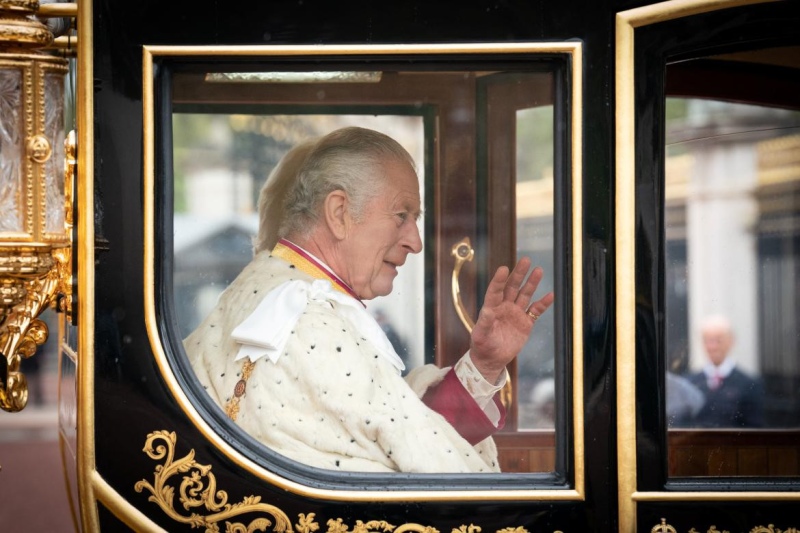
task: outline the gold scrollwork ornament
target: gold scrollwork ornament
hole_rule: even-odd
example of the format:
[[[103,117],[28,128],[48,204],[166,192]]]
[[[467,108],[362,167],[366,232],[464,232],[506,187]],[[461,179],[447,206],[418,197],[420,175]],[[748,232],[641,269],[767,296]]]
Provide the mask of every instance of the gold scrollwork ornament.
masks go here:
[[[210,465],[201,465],[194,460],[195,451],[191,450],[186,456],[178,459],[174,457],[176,433],[162,430],[148,434],[143,451],[154,460],[164,460],[163,464],[157,465],[153,484],[144,479],[136,483],[134,488],[138,493],[147,490],[151,494],[148,500],[157,504],[169,517],[178,522],[196,527],[204,527],[206,532],[220,532],[219,522],[225,521],[226,532],[231,533],[250,532],[258,530],[265,531],[267,527],[273,526],[273,531],[284,532],[291,530],[291,523],[287,515],[275,506],[261,502],[261,496],[247,496],[239,503],[229,504],[227,492],[217,489],[216,480]],[[175,487],[171,478],[182,473],[178,489],[179,501],[186,511],[203,506],[207,514],[195,512],[186,515],[175,509]],[[246,525],[241,522],[232,522],[228,520],[247,513],[266,513],[271,518],[261,517],[255,518]],[[156,445],[157,440],[163,443]]]
[[[162,464],[156,466],[153,483],[143,479],[136,483],[134,487],[137,492],[147,491],[151,494],[148,500],[157,504],[173,520],[194,527],[204,527],[207,533],[220,532],[219,522],[225,520],[226,533],[250,533],[257,530],[264,531],[274,523],[273,531],[291,533],[292,525],[287,515],[277,507],[261,502],[261,496],[248,496],[236,504],[227,504],[227,492],[217,489],[215,476],[211,472],[211,466],[198,464],[194,459],[194,449],[180,459],[175,459],[174,454],[177,438],[175,432],[160,430],[148,434],[143,451],[154,460],[163,460]],[[383,520],[357,521],[353,529],[340,518],[327,520],[327,533],[441,533],[435,527],[409,522],[398,527]],[[299,513],[294,529],[295,533],[315,533],[321,529],[314,513]],[[169,480],[178,474],[183,474],[178,490],[179,500],[186,511],[204,505],[207,515],[194,512],[188,515],[178,512],[175,508],[174,501],[176,480]],[[231,518],[248,513],[266,513],[270,518],[258,517],[247,524],[227,521]],[[451,533],[481,533],[482,527],[470,524],[452,529]],[[501,528],[495,533],[530,533],[523,526]]]
[[[59,282],[56,270],[50,270],[44,277],[6,283],[6,279],[0,280],[5,288],[15,286],[20,290],[15,291],[3,291],[4,296],[7,292],[11,305],[3,308],[0,320],[0,357],[5,358],[0,363],[5,369],[0,383],[0,407],[7,412],[19,412],[26,406],[28,396],[27,381],[20,369],[21,359],[34,356],[37,348],[45,342],[48,336],[48,329],[45,323],[37,318],[50,303],[55,289]],[[4,262],[0,256],[0,265]]]
[[[343,523],[341,518],[336,519],[329,519],[327,522],[328,528],[327,533],[373,533],[380,532],[389,533],[395,530],[395,526],[383,520],[376,520],[364,522],[358,519],[352,531],[350,531],[349,526]]]
[[[798,529],[793,527],[783,530],[776,528],[772,523],[767,526],[757,526],[751,529],[749,533],[800,533]],[[651,533],[677,533],[676,529],[672,526],[666,523],[666,519],[662,518],[661,520],[661,524],[655,526],[651,529]],[[711,525],[706,531],[706,533],[731,533],[727,530],[721,530],[717,529],[716,525]],[[688,533],[701,533],[695,528],[693,527],[689,529]]]

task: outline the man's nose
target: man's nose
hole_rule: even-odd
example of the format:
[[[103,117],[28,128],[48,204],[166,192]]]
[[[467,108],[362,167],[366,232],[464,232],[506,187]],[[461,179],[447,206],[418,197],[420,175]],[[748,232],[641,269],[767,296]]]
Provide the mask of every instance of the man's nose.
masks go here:
[[[423,245],[419,230],[417,224],[407,224],[408,229],[405,233],[403,241],[403,246],[406,248],[412,253],[416,254],[422,251]]]

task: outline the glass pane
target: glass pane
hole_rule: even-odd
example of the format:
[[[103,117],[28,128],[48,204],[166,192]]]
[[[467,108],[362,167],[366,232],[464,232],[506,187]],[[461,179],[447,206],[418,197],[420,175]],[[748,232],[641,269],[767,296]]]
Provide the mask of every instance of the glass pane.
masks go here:
[[[46,232],[50,234],[61,235],[65,234],[64,183],[65,129],[64,112],[65,79],[63,74],[56,72],[46,72],[45,77],[45,134],[51,142],[52,148],[52,153],[45,165],[46,197]]]
[[[765,433],[761,430],[800,428],[800,367],[797,328],[800,318],[800,228],[797,224],[800,200],[800,112],[788,110],[699,99],[667,99],[666,190],[667,411],[670,428],[704,428],[681,432],[683,440],[670,439],[670,474],[680,476],[765,475],[798,475],[796,442],[788,446],[781,433]]]
[[[539,289],[542,294],[554,290],[554,255],[553,197],[554,112],[552,104],[539,107],[523,109],[516,112],[517,163],[516,172],[516,212],[517,258],[528,256],[547,273]],[[555,375],[555,327],[554,312],[543,314],[536,324],[536,331],[518,358],[519,393],[519,429],[554,429],[556,388]]]
[[[5,232],[19,233],[24,231],[21,194],[22,174],[23,170],[20,166],[22,146],[22,111],[20,98],[22,93],[21,87],[22,71],[18,69],[4,68],[0,70],[0,233]]]

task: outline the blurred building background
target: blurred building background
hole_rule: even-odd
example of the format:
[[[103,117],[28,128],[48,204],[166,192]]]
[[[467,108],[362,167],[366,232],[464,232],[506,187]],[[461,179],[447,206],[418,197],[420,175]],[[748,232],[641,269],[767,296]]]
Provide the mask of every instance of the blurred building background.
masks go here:
[[[667,339],[668,367],[677,374],[698,371],[706,361],[699,330],[702,320],[713,315],[725,315],[732,324],[735,340],[731,353],[740,369],[762,380],[766,388],[765,411],[767,427],[800,427],[800,246],[800,112],[702,99],[667,99],[665,206]]]

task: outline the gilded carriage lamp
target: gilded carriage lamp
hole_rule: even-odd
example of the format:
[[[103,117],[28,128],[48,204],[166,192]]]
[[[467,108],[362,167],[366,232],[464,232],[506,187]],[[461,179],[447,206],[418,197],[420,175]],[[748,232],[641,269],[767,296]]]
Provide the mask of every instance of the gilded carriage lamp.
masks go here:
[[[74,143],[69,147],[65,142],[64,113],[65,79],[68,61],[40,50],[52,42],[54,36],[34,15],[39,7],[38,0],[0,0],[0,408],[13,413],[26,407],[28,393],[26,378],[20,371],[21,360],[32,356],[48,336],[47,326],[38,317],[49,305],[66,312],[71,308],[71,195],[74,164],[67,161],[70,155],[74,162]]]

